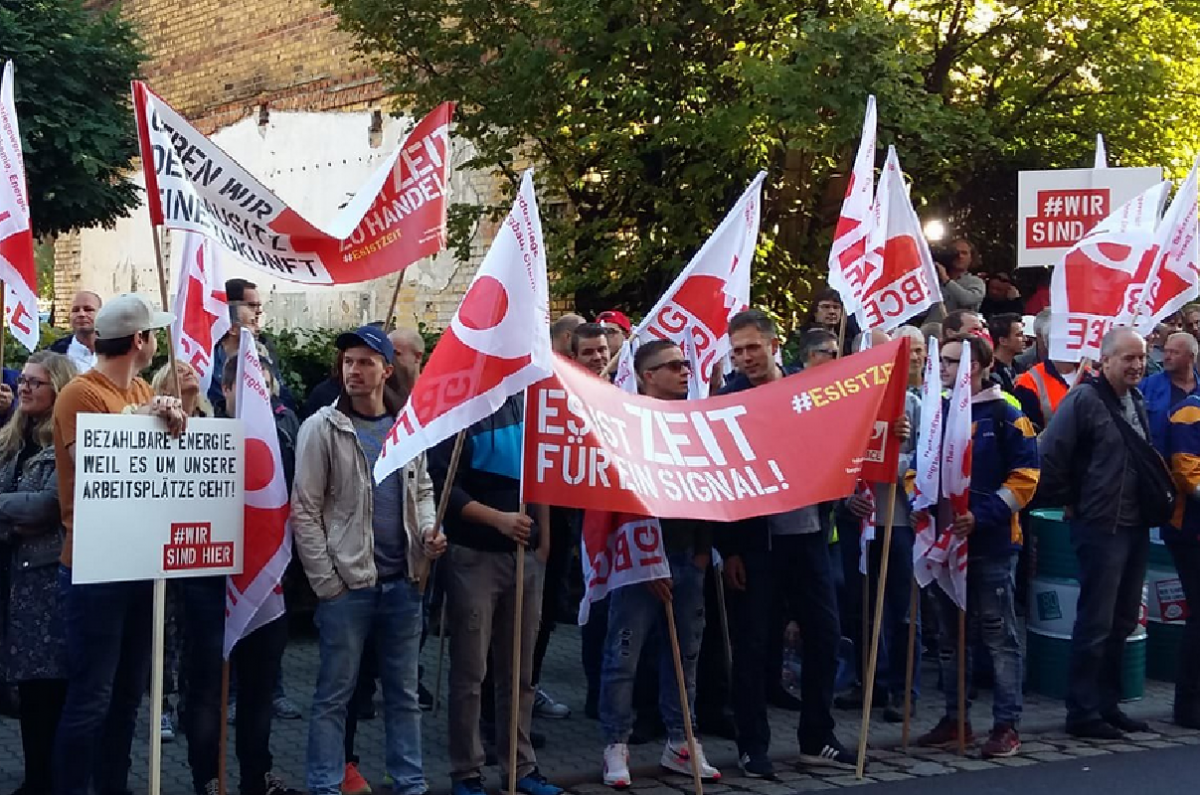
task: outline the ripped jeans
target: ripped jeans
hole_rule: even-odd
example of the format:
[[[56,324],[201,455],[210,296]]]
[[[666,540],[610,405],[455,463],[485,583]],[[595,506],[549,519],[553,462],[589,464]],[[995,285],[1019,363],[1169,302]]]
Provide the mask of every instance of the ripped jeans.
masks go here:
[[[1016,620],[1014,601],[1016,553],[1001,556],[970,559],[968,565],[967,590],[967,680],[969,689],[973,669],[972,650],[978,637],[990,653],[994,669],[993,725],[1018,728],[1022,711],[1023,651]],[[947,716],[957,716],[957,655],[959,608],[936,584],[934,590],[938,602],[939,638],[939,658]],[[966,703],[969,712],[970,699]]]
[[[627,743],[634,723],[633,694],[637,665],[645,640],[652,631],[659,636],[659,709],[670,740],[675,743],[684,743],[686,736],[664,606],[645,583],[636,583],[611,592],[600,689],[599,716],[606,743]],[[705,624],[704,595],[704,571],[695,565],[693,553],[689,550],[668,555],[673,585],[673,610],[679,642],[690,713],[695,727],[696,668]]]

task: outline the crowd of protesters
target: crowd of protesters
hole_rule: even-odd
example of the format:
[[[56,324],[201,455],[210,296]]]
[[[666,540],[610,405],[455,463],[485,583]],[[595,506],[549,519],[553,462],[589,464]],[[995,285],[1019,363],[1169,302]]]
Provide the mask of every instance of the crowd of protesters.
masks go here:
[[[465,431],[458,456],[449,438],[377,484],[371,467],[421,368],[425,344],[414,330],[370,325],[340,335],[330,378],[313,389],[300,413],[263,330],[263,305],[254,283],[234,279],[226,285],[234,326],[213,352],[215,375],[207,393],[186,362],[141,380],[156,352],[155,333],[173,319],[132,293],[110,299],[81,290],[70,307],[71,335],[32,356],[0,395],[1,679],[17,691],[25,776],[19,795],[129,792],[130,748],[150,669],[151,583],[73,584],[71,578],[76,416],[80,413],[148,413],[179,434],[190,417],[235,417],[238,336],[243,327],[253,332],[268,378],[292,509],[296,564],[315,596],[320,667],[311,701],[304,787],[316,795],[364,795],[372,790],[358,769],[356,722],[369,716],[376,680],[382,689],[387,781],[397,795],[425,793],[420,713],[433,705],[418,662],[435,599],[444,600],[449,647],[448,715],[452,795],[483,795],[485,768],[498,762],[525,795],[561,793],[539,770],[536,749],[546,743],[531,719],[570,719],[572,711],[539,685],[543,662],[571,582],[582,520],[580,510],[521,505],[519,483],[525,406],[518,395]],[[1020,629],[1027,507],[1067,506],[1080,572],[1080,598],[1071,651],[1066,730],[1083,737],[1117,738],[1145,727],[1118,708],[1121,651],[1138,618],[1151,524],[1160,520],[1163,478],[1180,489],[1162,531],[1188,597],[1200,596],[1200,438],[1199,307],[1188,307],[1145,340],[1129,329],[1113,329],[1091,368],[1049,359],[1049,309],[1029,315],[1044,284],[1025,299],[1008,273],[983,274],[975,246],[961,239],[938,269],[945,305],[889,336],[910,339],[905,415],[892,429],[902,448],[895,482],[867,483],[846,499],[734,523],[663,519],[661,525],[670,578],[617,590],[593,608],[580,636],[584,718],[598,720],[606,745],[597,759],[605,785],[629,788],[628,744],[663,738],[662,768],[718,781],[700,740],[688,747],[685,713],[697,735],[735,740],[743,775],[774,779],[768,705],[795,711],[800,764],[853,769],[855,758],[837,738],[837,710],[861,708],[864,601],[858,557],[862,525],[898,484],[891,548],[870,547],[866,578],[873,588],[884,555],[889,559],[875,700],[886,721],[900,722],[930,688],[907,682],[909,625],[937,656],[945,707],[920,744],[949,747],[974,740],[970,720],[959,737],[956,607],[933,587],[915,615],[910,606],[915,519],[903,488],[913,464],[928,339],[940,342],[940,379],[947,396],[962,356],[970,354],[974,455],[969,511],[956,515],[939,505],[938,523],[970,539],[967,671],[990,670],[994,722],[980,749],[985,759],[1018,753],[1025,661]],[[183,733],[196,795],[217,793],[224,578],[201,578],[172,584],[167,693],[177,701],[178,719],[164,711],[163,740]],[[242,795],[283,795],[295,791],[273,772],[271,720],[302,715],[283,689],[281,669],[289,628],[286,615],[254,630],[234,648],[230,705]],[[720,392],[749,390],[825,365],[863,342],[836,291],[814,294],[811,317],[789,342],[795,361],[783,363],[776,324],[753,308],[731,318],[728,331],[732,370]],[[553,349],[599,378],[609,378],[632,330],[627,315],[610,309],[595,318],[563,314],[549,328]],[[642,394],[664,400],[686,399],[691,364],[678,345],[660,340],[638,346],[631,365]],[[1200,728],[1200,610],[1188,620],[1174,708],[1178,724]],[[680,704],[662,604],[669,604],[678,632],[688,711]],[[798,687],[784,687],[784,662],[798,638]],[[444,494],[448,510],[439,528],[434,507]],[[517,571],[523,571],[524,601],[515,602]],[[519,718],[513,739],[508,718],[515,698]],[[516,770],[503,752],[515,738]],[[716,627],[727,620],[730,649]]]

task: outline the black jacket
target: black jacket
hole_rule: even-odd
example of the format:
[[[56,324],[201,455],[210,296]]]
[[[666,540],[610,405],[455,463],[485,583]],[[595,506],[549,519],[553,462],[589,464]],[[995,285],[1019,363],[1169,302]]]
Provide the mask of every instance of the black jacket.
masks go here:
[[[714,525],[716,529],[713,539],[713,544],[723,557],[732,557],[754,552],[765,552],[770,549],[771,535],[768,521],[769,515],[764,515],[722,525]],[[838,501],[822,502],[818,508],[822,536],[827,540],[830,536],[832,525],[832,512]],[[742,373],[736,373],[718,393],[723,395],[739,392],[754,387]],[[800,373],[800,368],[792,366],[783,366],[784,377]]]
[[[1114,532],[1123,509],[1126,516],[1138,513],[1138,477],[1117,422],[1097,390],[1113,390],[1104,378],[1092,376],[1068,393],[1040,438],[1041,475],[1038,492],[1039,504],[1069,506],[1075,518],[1093,529]],[[1149,439],[1149,425],[1141,393],[1135,388],[1130,391],[1140,423]]]
[[[448,469],[455,441],[454,435],[427,451],[428,468],[438,500],[445,489],[451,489],[444,522],[445,532],[450,543],[490,552],[514,552],[517,544],[492,527],[468,521],[462,515],[464,508],[473,500],[503,512],[517,512],[520,506],[521,448],[524,417],[523,394],[517,394],[507,399],[498,411],[471,426],[466,432],[455,477],[448,483]],[[530,549],[538,546],[536,522],[529,541]]]

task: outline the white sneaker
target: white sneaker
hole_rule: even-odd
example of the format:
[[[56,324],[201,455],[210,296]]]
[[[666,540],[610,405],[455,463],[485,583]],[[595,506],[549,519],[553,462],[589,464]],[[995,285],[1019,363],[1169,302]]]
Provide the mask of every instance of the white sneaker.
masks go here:
[[[614,743],[606,746],[604,751],[603,772],[603,784],[618,789],[627,789],[631,783],[631,778],[628,767],[628,746],[623,743]]]
[[[688,776],[692,775],[687,743],[685,742],[677,746],[668,740],[659,763],[662,767],[673,772]],[[707,762],[701,743],[697,740],[695,744],[701,780],[708,782],[720,781],[721,772]]]
[[[161,716],[160,727],[161,741],[164,743],[172,742],[175,738],[175,731],[171,715],[164,711]]]

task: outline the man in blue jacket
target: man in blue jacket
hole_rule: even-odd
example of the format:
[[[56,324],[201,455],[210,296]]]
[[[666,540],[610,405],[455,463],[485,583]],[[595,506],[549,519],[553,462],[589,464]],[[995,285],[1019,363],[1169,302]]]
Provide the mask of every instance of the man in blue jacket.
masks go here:
[[[1174,704],[1174,722],[1187,728],[1200,729],[1200,395],[1191,394],[1175,407],[1170,419],[1167,435],[1167,450],[1172,473],[1179,491],[1175,515],[1170,523],[1162,528],[1162,537],[1173,559],[1186,602],[1191,608],[1187,614],[1177,671]]]
[[[770,739],[766,700],[769,678],[779,679],[782,662],[780,604],[785,601],[794,607],[803,638],[800,718],[797,732],[802,764],[853,770],[855,758],[835,737],[832,706],[840,633],[832,569],[828,551],[831,505],[811,505],[789,512],[752,518],[716,533],[716,544],[724,559],[733,647],[734,712],[738,730],[739,762],[745,775],[766,778],[775,776],[768,754]],[[797,372],[777,365],[774,358],[779,345],[774,323],[758,310],[745,310],[730,320],[729,335],[734,365],[739,371],[722,390],[722,395],[767,384]],[[837,357],[837,338],[824,330],[805,335],[807,368]]]
[[[1185,332],[1170,334],[1163,348],[1163,370],[1144,379],[1140,386],[1150,426],[1151,441],[1155,448],[1165,456],[1167,452],[1166,442],[1170,416],[1178,405],[1188,396],[1200,393],[1200,375],[1195,368],[1200,346],[1195,337]]]
[[[953,519],[954,534],[969,537],[967,579],[968,637],[978,634],[991,655],[994,673],[993,728],[980,753],[984,758],[1011,757],[1020,749],[1018,726],[1022,711],[1022,654],[1014,603],[1016,562],[1023,541],[1018,513],[1032,499],[1040,477],[1036,433],[1029,419],[1005,399],[999,386],[983,387],[992,361],[992,347],[982,336],[972,335],[946,344],[941,351],[941,375],[943,387],[952,387],[965,346],[970,346],[972,437],[969,512]],[[944,716],[934,729],[919,739],[921,746],[938,747],[957,745],[958,606],[938,587],[939,655],[946,704]],[[970,742],[973,734],[967,721],[964,742]],[[943,412],[948,411],[949,398],[943,398]]]

